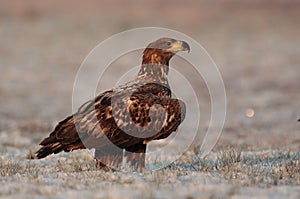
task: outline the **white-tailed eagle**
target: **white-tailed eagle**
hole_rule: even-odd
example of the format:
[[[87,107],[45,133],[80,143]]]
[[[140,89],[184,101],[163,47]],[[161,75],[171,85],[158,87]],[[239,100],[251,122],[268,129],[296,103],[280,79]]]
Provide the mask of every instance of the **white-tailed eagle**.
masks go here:
[[[41,147],[36,153],[39,159],[43,158],[51,154],[55,154],[63,151],[67,152],[79,149],[95,148],[95,156],[98,168],[120,167],[124,158],[133,168],[139,169],[143,169],[145,165],[145,155],[147,143],[153,140],[163,139],[169,136],[183,122],[185,115],[185,104],[180,100],[171,98],[171,90],[168,82],[169,60],[179,51],[189,51],[190,47],[186,42],[177,40],[170,38],[160,38],[147,46],[143,53],[143,57],[141,67],[135,79],[123,85],[104,92],[81,106],[76,113],[59,122],[52,133],[40,143]]]

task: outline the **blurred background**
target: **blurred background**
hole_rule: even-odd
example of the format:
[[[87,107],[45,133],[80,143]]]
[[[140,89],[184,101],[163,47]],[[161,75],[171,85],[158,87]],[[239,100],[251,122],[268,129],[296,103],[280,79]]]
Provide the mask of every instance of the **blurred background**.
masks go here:
[[[72,112],[72,91],[76,73],[85,57],[98,43],[119,32],[138,27],[155,26],[173,29],[184,33],[198,41],[206,49],[218,66],[225,84],[227,95],[227,117],[224,129],[218,145],[238,145],[256,148],[274,148],[300,149],[300,124],[296,122],[300,115],[300,11],[300,1],[279,0],[275,1],[239,1],[235,0],[219,1],[164,0],[146,1],[111,1],[47,0],[43,1],[29,0],[25,1],[17,0],[0,0],[0,101],[1,105],[0,114],[0,127],[2,139],[6,134],[9,138],[11,132],[32,135],[37,134],[37,140],[44,136],[52,129],[54,124]],[[209,99],[204,91],[203,98],[204,107],[210,107]],[[205,128],[209,120],[202,122]]]

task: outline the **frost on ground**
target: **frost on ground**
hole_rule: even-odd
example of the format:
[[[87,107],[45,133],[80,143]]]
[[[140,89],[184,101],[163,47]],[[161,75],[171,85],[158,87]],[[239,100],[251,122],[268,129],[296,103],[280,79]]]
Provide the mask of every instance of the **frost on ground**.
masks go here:
[[[204,3],[200,1],[179,1],[175,0],[132,2],[126,1],[91,1],[91,4],[59,0],[43,1],[29,0],[25,3],[16,5],[14,1],[2,0],[0,8],[0,137],[0,197],[7,198],[165,198],[300,198],[300,122],[296,122],[300,117],[299,67],[300,59],[300,39],[299,12],[300,4],[293,1],[264,1],[243,2],[233,1]],[[220,138],[213,150],[206,158],[200,158],[199,146],[209,123],[210,115],[210,97],[204,80],[200,78],[192,79],[194,71],[185,70],[179,71],[200,90],[198,95],[201,111],[199,134],[192,147],[177,161],[163,169],[144,173],[118,172],[104,172],[95,169],[92,151],[78,151],[50,156],[42,160],[32,159],[40,141],[50,133],[56,123],[71,113],[73,83],[78,69],[87,54],[100,42],[112,35],[131,28],[145,26],[158,26],[171,28],[187,34],[202,44],[217,64],[225,84],[227,99],[227,113],[226,122]],[[119,77],[130,69],[128,65],[130,58],[140,59],[140,51],[133,55],[112,63],[113,67],[105,73],[101,86],[112,87]],[[185,62],[175,56],[170,65],[185,69]],[[162,157],[151,157],[150,162],[155,162]],[[83,89],[81,95],[89,97]],[[186,126],[194,121],[186,120]],[[170,85],[175,86],[173,79]],[[178,149],[175,143],[173,150]]]
[[[2,131],[1,146],[6,146],[0,150],[0,180],[3,185],[0,190],[0,196],[30,198],[34,196],[45,198],[51,197],[60,198],[70,197],[75,198],[117,198],[121,197],[130,198],[168,198],[172,197],[183,198],[200,198],[239,197],[245,195],[252,197],[269,197],[273,198],[292,197],[296,198],[300,196],[300,151],[266,150],[257,151],[253,149],[239,148],[231,149],[225,148],[213,152],[207,157],[203,159],[199,158],[198,147],[188,151],[177,161],[165,168],[155,171],[148,171],[144,173],[130,172],[110,172],[100,171],[95,168],[93,156],[91,151],[83,150],[70,153],[63,153],[40,160],[32,159],[32,150],[36,149],[35,142],[25,139],[18,139],[21,135],[16,132],[9,135]],[[19,140],[16,144],[15,139]]]

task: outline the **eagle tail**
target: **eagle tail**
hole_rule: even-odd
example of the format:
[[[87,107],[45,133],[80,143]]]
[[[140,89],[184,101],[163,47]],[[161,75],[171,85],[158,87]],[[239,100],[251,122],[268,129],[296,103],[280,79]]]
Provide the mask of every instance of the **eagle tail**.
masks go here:
[[[55,154],[60,152],[64,150],[65,147],[61,144],[63,143],[57,142],[53,142],[55,143],[51,143],[41,147],[36,153],[37,158],[40,159],[44,158],[49,155],[55,153]]]
[[[74,120],[73,116],[69,116],[69,117],[62,121],[57,125],[52,133],[39,144],[42,146],[36,153],[37,158],[40,159],[45,157],[54,153],[55,154],[64,151],[68,152],[77,149],[85,148],[82,143],[77,133],[76,126],[75,128]]]

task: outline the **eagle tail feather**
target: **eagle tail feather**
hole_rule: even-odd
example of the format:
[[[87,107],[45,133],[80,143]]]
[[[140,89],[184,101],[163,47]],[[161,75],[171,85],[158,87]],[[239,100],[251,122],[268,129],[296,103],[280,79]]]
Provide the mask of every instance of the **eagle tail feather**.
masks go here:
[[[55,154],[56,154],[64,150],[65,147],[59,142],[54,142],[56,143],[51,143],[47,145],[43,146],[36,152],[38,160],[39,159],[40,159],[44,158],[49,155],[54,153]]]
[[[77,133],[76,128],[74,124],[74,120],[73,116],[70,116],[58,124],[52,133],[48,137],[41,141],[40,145],[42,146],[36,153],[37,158],[40,159],[52,154],[56,154],[62,151],[70,151],[76,149],[84,148]]]

